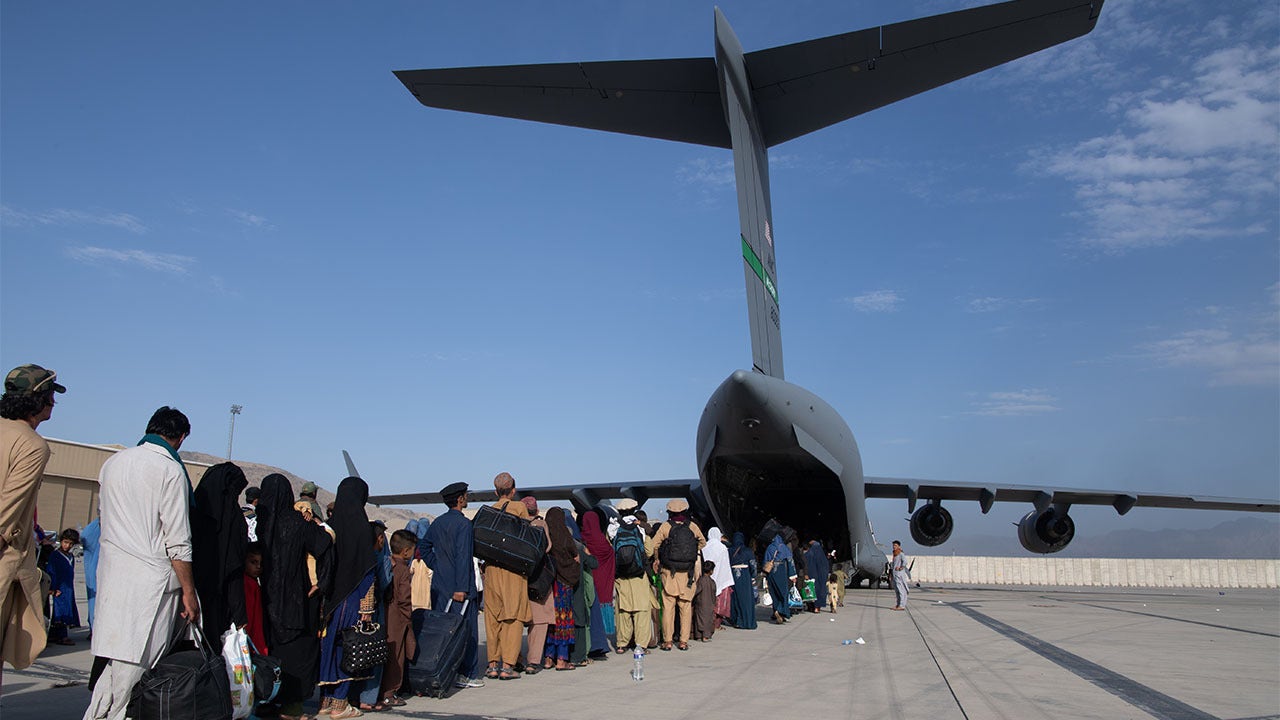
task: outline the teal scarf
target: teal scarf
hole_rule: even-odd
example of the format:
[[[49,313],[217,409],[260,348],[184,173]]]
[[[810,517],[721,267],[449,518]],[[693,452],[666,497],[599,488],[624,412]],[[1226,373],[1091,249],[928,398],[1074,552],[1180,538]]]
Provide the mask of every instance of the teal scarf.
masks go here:
[[[139,446],[149,443],[156,445],[166,450],[169,454],[179,465],[182,468],[188,492],[189,504],[194,505],[194,493],[185,464],[173,447],[169,444],[165,438],[157,434],[151,433],[145,435],[137,444]]]

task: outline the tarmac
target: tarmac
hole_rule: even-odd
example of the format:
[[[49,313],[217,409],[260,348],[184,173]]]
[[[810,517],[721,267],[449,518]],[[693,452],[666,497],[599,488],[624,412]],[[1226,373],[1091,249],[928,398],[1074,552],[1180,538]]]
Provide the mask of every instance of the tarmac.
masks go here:
[[[800,614],[783,627],[762,621],[757,630],[722,629],[710,643],[692,643],[690,651],[653,652],[645,658],[645,680],[631,680],[631,655],[618,655],[572,672],[545,672],[511,681],[489,680],[484,688],[459,690],[444,699],[410,698],[406,706],[370,717],[553,720],[597,720],[613,717],[728,719],[843,718],[1015,719],[1126,718],[1210,719],[1280,718],[1280,591],[1269,589],[1088,589],[1053,587],[991,587],[928,584],[912,590],[908,612],[894,612],[891,590],[851,589],[837,614]],[[51,646],[32,667],[22,671],[4,669],[0,716],[7,720],[79,719],[89,699],[86,684],[91,658],[84,628],[72,631],[75,647]]]

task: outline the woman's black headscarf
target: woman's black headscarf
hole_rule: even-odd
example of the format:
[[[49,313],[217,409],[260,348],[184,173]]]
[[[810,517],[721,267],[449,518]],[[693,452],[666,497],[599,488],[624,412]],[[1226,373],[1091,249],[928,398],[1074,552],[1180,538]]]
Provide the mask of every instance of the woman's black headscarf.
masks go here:
[[[261,484],[261,493],[256,508],[258,541],[263,545],[263,568],[262,581],[273,643],[290,639],[299,633],[314,630],[315,621],[307,610],[307,593],[310,587],[306,564],[308,538],[315,538],[315,530],[322,536],[320,546],[327,544],[328,536],[322,529],[309,523],[293,508],[294,496],[290,483],[283,475],[275,473],[265,477]]]
[[[337,608],[349,594],[355,590],[363,578],[375,565],[373,539],[365,509],[368,496],[368,485],[360,478],[352,476],[344,479],[338,487],[333,510],[329,518],[328,524],[335,534],[335,563],[333,591],[329,596],[328,609]]]
[[[553,507],[544,514],[551,545],[550,553],[555,564],[557,580],[571,588],[576,587],[581,579],[581,566],[577,554],[576,545],[566,520],[566,515],[560,507]]]
[[[209,468],[194,491],[194,503],[190,521],[192,533],[192,572],[202,608],[202,624],[207,637],[218,638],[233,622],[241,626],[246,622],[242,575],[248,540],[246,521],[238,501],[241,493],[247,485],[247,479],[243,471],[233,463],[225,462]]]

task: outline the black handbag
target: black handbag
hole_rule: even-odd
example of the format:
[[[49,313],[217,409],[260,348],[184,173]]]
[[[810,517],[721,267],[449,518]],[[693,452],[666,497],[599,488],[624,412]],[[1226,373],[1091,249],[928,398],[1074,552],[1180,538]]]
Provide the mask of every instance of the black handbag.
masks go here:
[[[260,653],[250,637],[249,644],[251,662],[253,666],[253,686],[254,700],[257,704],[273,701],[280,690],[282,669],[278,658]]]
[[[545,602],[553,587],[555,579],[556,567],[551,555],[546,553],[535,571],[528,580],[528,596],[531,601],[540,604]]]
[[[386,628],[381,624],[369,621],[359,621],[354,625],[341,630],[340,640],[342,648],[341,669],[352,677],[360,675],[370,669],[385,664],[389,657]]]
[[[171,652],[143,673],[142,678],[133,689],[127,713],[129,717],[138,720],[223,720],[232,717],[231,691],[226,664],[221,654],[212,649],[198,624],[184,623],[174,641],[189,627],[196,636],[196,649]]]

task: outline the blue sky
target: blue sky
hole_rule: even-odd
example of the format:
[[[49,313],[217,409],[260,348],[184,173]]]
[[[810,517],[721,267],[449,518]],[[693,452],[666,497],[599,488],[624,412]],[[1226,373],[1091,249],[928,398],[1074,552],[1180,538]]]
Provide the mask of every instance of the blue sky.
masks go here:
[[[234,456],[283,467],[332,488],[344,473],[339,450],[349,449],[376,492],[434,489],[458,479],[478,484],[507,469],[524,485],[694,476],[694,431],[707,396],[733,370],[751,364],[729,151],[424,108],[392,76],[393,69],[711,55],[712,4],[648,3],[129,4],[5,2],[0,30],[0,365],[34,362],[57,369],[68,388],[45,434],[85,442],[135,442],[153,409],[167,403],[186,410],[195,427],[187,449],[225,453],[230,404],[239,403]],[[1096,30],[1085,38],[771,149],[774,220],[787,378],[825,397],[854,429],[868,475],[1265,497],[1280,493],[1280,46],[1280,13],[1273,2],[1108,1]],[[720,5],[748,51],[971,6],[954,0],[772,3],[728,1]],[[1121,527],[1210,526],[1229,514],[1078,510],[1081,532]],[[1001,534],[1024,508],[997,509],[988,520],[960,506],[957,533]],[[871,507],[881,533],[905,535],[901,502]]]

